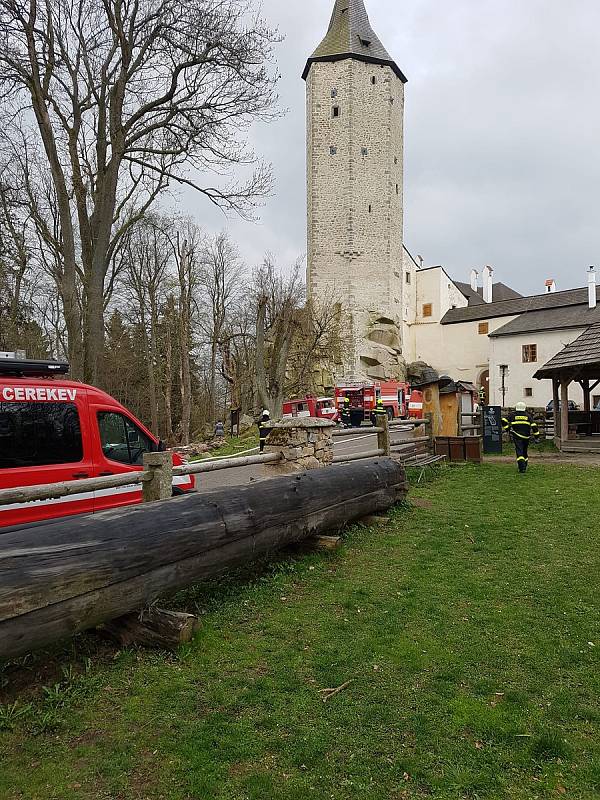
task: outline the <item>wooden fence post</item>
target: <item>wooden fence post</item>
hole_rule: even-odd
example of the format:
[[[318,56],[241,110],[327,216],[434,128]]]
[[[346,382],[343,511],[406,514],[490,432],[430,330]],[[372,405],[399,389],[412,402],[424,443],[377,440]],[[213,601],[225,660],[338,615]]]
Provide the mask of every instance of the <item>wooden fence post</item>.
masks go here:
[[[389,419],[387,413],[385,415],[381,414],[376,415],[377,427],[383,428],[383,431],[377,433],[378,441],[378,449],[383,450],[386,456],[389,456],[391,452],[391,447],[390,432]]]
[[[172,489],[173,469],[172,454],[168,452],[157,452],[155,453],[145,453],[143,457],[144,470],[150,473],[150,479],[143,482],[143,501],[144,503],[167,499],[172,497]]]

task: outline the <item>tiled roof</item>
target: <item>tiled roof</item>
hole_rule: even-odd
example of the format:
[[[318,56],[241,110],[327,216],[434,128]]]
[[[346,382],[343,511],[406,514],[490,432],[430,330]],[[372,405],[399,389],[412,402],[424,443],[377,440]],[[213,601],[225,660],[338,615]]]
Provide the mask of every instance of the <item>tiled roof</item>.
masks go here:
[[[489,304],[471,306],[449,310],[441,320],[441,324],[452,324],[473,321],[478,321],[508,316],[516,316],[530,312],[588,304],[588,289],[586,288],[506,300],[493,302]],[[600,285],[597,290],[600,302]]]
[[[469,306],[484,304],[483,291],[481,287],[475,292],[469,283],[453,281],[459,290],[469,301]],[[522,298],[522,295],[511,288],[502,283],[495,283],[493,286],[493,299],[496,302],[512,299],[517,299]]]
[[[586,328],[596,323],[600,323],[600,306],[590,310],[588,303],[525,313],[490,334],[490,337],[498,337],[560,329]]]
[[[589,328],[579,337],[567,346],[533,376],[539,379],[553,377],[557,372],[566,371],[583,374],[591,368],[597,371],[597,375],[600,379],[600,322]]]
[[[386,64],[393,68],[402,81],[406,82],[406,78],[391,57],[371,27],[366,9],[363,0],[336,0],[328,31],[324,39],[309,59],[302,76],[306,79],[312,63],[316,61],[329,61],[340,60],[344,58],[354,58],[372,63]]]

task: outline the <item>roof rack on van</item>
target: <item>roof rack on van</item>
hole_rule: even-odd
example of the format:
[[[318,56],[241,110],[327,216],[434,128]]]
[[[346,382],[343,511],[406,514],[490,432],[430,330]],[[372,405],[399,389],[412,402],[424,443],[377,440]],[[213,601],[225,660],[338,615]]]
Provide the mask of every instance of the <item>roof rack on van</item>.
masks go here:
[[[0,376],[9,375],[15,377],[47,377],[57,375],[64,375],[68,373],[70,368],[69,364],[65,362],[41,360],[35,360],[7,357],[2,357],[0,360]]]

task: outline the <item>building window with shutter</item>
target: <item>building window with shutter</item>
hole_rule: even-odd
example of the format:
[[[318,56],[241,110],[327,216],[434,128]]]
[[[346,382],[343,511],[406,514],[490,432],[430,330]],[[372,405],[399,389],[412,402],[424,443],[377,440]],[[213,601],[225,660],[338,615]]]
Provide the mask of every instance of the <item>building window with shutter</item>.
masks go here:
[[[537,344],[531,344],[529,345],[523,345],[522,350],[522,363],[537,363],[538,358],[537,351]]]
[[[486,323],[479,323],[478,330],[479,335],[488,335],[489,333],[489,323],[485,322]]]
[[[431,303],[428,303],[423,305],[422,310],[422,314],[424,318],[429,318],[433,316],[433,308]]]

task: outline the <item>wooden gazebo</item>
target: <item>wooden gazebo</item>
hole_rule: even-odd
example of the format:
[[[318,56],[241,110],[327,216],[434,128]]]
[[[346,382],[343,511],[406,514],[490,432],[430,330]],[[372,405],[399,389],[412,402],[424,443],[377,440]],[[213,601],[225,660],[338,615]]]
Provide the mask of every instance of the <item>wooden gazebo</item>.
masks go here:
[[[553,384],[553,404],[556,444],[562,450],[600,450],[600,412],[592,410],[591,394],[600,384],[600,323],[592,326],[555,356],[533,376],[539,380],[551,379]],[[574,381],[580,384],[584,394],[584,411],[569,411],[569,387]]]

